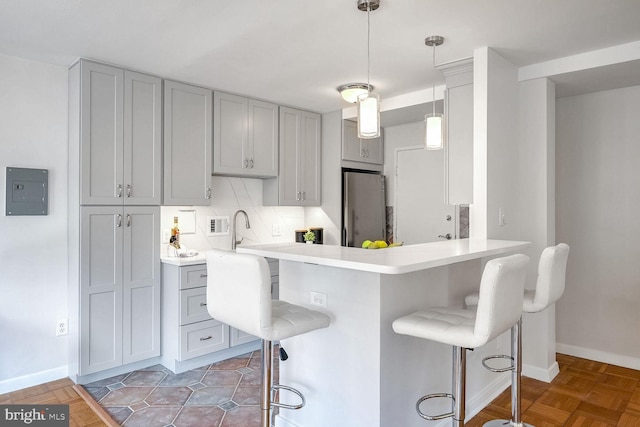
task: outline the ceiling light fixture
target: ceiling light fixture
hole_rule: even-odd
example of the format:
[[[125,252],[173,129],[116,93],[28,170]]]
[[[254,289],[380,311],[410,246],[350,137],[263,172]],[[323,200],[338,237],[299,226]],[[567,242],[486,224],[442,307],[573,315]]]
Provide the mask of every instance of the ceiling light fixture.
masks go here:
[[[342,85],[337,88],[344,100],[350,103],[356,103],[358,96],[366,93],[373,90],[373,86],[369,85],[365,83],[350,83]]]
[[[432,114],[425,114],[425,148],[428,150],[439,150],[444,148],[444,134],[443,115],[435,113],[435,82],[432,87],[432,108],[433,106]],[[440,36],[430,36],[425,39],[425,45],[433,47],[433,65],[435,70],[435,50],[436,46],[442,45],[444,41],[444,38]]]
[[[358,110],[358,116],[357,125],[359,138],[366,139],[376,138],[380,136],[380,104],[379,95],[371,92],[372,88],[369,82],[370,68],[370,12],[379,8],[380,4],[380,0],[358,0],[357,6],[359,10],[367,12],[367,86],[366,84],[367,91],[357,96]]]

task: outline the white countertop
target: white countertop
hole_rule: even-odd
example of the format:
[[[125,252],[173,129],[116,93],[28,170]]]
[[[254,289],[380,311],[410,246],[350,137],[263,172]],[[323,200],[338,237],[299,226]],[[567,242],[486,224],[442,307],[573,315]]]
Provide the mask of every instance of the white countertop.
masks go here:
[[[192,256],[178,257],[161,256],[161,263],[174,265],[178,266],[182,266],[202,264],[206,263],[206,251],[199,251],[196,255]]]
[[[530,242],[480,239],[459,239],[438,242],[410,245],[380,249],[366,249],[328,245],[310,245],[299,243],[281,243],[246,246],[238,246],[236,250],[241,253],[248,253],[283,260],[294,261],[350,269],[389,274],[400,274],[447,265],[459,262],[507,253],[514,253],[528,247]]]

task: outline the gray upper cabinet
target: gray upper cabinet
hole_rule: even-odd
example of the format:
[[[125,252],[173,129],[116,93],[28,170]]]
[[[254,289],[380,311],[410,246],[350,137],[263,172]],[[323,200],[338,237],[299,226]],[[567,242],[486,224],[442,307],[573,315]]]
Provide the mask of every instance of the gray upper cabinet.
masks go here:
[[[124,199],[125,205],[161,205],[162,189],[162,79],[131,71],[125,71],[124,78]]]
[[[212,193],[211,185],[212,159],[212,90],[170,81],[164,81],[164,192],[163,205],[210,205]]]
[[[276,177],[278,173],[278,105],[220,92],[215,92],[214,97],[213,144],[214,148],[213,163],[213,174],[258,177]]]
[[[80,169],[81,205],[111,205],[118,204],[141,205],[159,205],[161,201],[161,93],[162,81],[158,78],[84,60],[80,64],[80,138],[81,150]]]
[[[320,135],[321,123],[321,118],[319,114],[280,106],[280,122],[279,126],[280,144],[280,170],[278,179],[265,180],[263,185],[264,193],[263,201],[265,205],[300,206],[321,206],[321,139]]]
[[[383,137],[381,132],[381,137],[369,139],[360,139],[357,135],[357,123],[350,120],[343,120],[342,152],[342,160],[359,162],[379,165],[383,165]]]

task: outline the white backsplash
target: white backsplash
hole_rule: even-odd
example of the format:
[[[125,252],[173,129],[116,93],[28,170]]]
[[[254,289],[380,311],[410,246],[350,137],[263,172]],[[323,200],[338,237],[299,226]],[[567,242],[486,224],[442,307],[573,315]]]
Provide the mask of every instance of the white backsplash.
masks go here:
[[[249,217],[251,228],[246,230],[243,215],[238,216],[237,231],[238,246],[265,243],[290,242],[295,241],[295,230],[305,228],[305,213],[303,207],[263,206],[263,193],[262,180],[258,179],[223,177],[213,176],[212,206],[162,206],[161,230],[167,232],[173,225],[173,218],[179,214],[181,210],[195,210],[195,234],[181,233],[181,245],[192,250],[203,251],[211,248],[224,249],[231,249],[231,235],[208,237],[207,233],[208,227],[207,216],[228,216],[230,223],[235,212],[240,209],[245,210]],[[273,224],[279,225],[281,236],[273,236]],[[163,242],[162,255],[166,255],[168,242]],[[239,239],[243,238],[242,244]]]

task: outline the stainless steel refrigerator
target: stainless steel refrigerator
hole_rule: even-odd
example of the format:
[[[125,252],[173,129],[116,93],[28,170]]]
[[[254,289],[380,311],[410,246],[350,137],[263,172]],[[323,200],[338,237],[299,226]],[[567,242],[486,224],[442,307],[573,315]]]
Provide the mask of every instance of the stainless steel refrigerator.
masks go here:
[[[379,174],[349,171],[345,171],[343,175],[343,205],[342,222],[343,226],[342,239],[342,246],[361,247],[363,240],[386,240],[386,217],[384,176]]]

